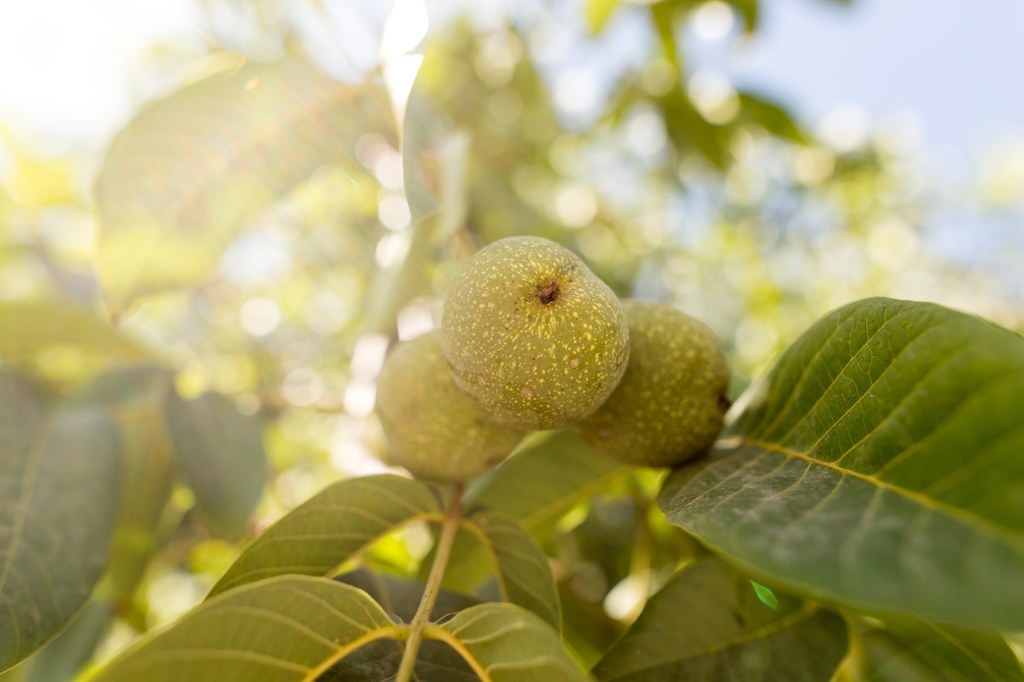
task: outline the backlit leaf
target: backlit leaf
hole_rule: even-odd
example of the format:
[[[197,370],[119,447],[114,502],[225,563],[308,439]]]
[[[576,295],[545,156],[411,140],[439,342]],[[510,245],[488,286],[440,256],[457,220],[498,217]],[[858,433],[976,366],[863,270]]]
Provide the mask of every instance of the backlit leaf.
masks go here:
[[[124,336],[107,321],[102,319],[92,311],[57,300],[32,300],[24,301],[0,302],[0,356],[9,361],[21,361],[42,349],[54,346],[70,346],[87,353],[124,360],[141,359],[146,354],[138,345]]]
[[[399,630],[373,600],[360,590],[328,579],[302,576],[281,576],[245,586],[198,606],[168,628],[144,636],[93,678],[95,682],[179,682],[183,680],[230,682],[311,682],[347,654],[370,642],[394,635]]]
[[[547,558],[528,533],[512,520],[497,513],[484,511],[473,515],[468,523],[492,560],[500,594],[503,600],[522,606],[539,616],[556,630],[560,629],[559,597],[553,574]]]
[[[443,518],[437,498],[426,484],[392,475],[377,475],[346,480],[331,485],[286,515],[252,541],[211,591],[211,595],[263,578],[289,573],[325,576],[336,572],[341,565],[356,556],[382,537],[415,521],[430,519],[439,520]]]
[[[572,432],[562,431],[535,440],[473,484],[467,494],[466,505],[471,508],[485,508],[509,517],[534,538],[542,542],[554,528],[558,520],[578,504],[626,477],[630,470],[597,453]],[[457,538],[445,577],[445,583],[455,589],[473,590],[490,574],[490,564],[485,551],[473,537],[462,532]]]
[[[394,122],[381,87],[353,87],[338,82],[296,59],[264,64],[233,59],[220,71],[144,108],[112,142],[96,182],[96,202],[102,230],[98,253],[99,267],[112,309],[121,311],[132,297],[201,281],[217,262],[229,239],[267,207],[323,165],[352,160],[357,139],[373,132],[394,140]]]
[[[481,679],[493,682],[536,682],[540,680],[564,682],[584,681],[589,679],[577,666],[562,646],[558,633],[536,615],[516,605],[505,603],[489,603],[472,607],[457,614],[442,625],[428,625],[424,632],[426,638],[443,641],[459,652]]]

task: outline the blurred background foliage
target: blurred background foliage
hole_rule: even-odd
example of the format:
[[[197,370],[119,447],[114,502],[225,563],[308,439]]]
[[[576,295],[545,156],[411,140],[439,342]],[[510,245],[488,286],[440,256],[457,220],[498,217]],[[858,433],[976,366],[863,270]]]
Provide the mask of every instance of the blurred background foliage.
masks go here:
[[[197,4],[197,42],[153,42],[136,68],[135,116],[113,139],[59,151],[16,136],[0,122],[0,367],[30,374],[52,399],[108,405],[122,429],[126,477],[139,493],[123,504],[112,567],[89,609],[52,648],[68,652],[20,670],[25,679],[61,679],[99,645],[100,659],[199,600],[233,557],[240,542],[336,478],[384,470],[385,445],[372,412],[375,378],[388,347],[438,324],[441,298],[453,271],[481,244],[516,233],[544,235],[577,250],[620,295],[668,300],[707,322],[727,344],[739,390],[816,318],[842,303],[871,294],[931,300],[980,314],[1013,329],[1024,327],[1024,288],[1018,262],[1000,251],[999,230],[1019,222],[1024,206],[1023,149],[1009,145],[991,157],[965,191],[954,192],[932,177],[919,151],[898,128],[879,126],[855,140],[821,130],[769,94],[691,69],[687,57],[695,26],[732,26],[731,41],[757,41],[763,2],[589,0],[515,11],[496,3],[470,9],[453,3],[357,3],[203,0]],[[581,657],[593,662],[682,558],[701,552],[650,506],[657,474],[610,476],[594,502],[575,504],[544,532],[562,592],[569,640]],[[390,574],[412,576],[430,544],[423,528],[380,543],[368,563]],[[984,252],[958,260],[933,247],[937,231],[966,209],[992,216],[968,238]],[[573,40],[594,55],[594,72],[552,70],[557,43]],[[642,43],[624,46],[620,22],[641,27]],[[222,424],[203,442],[203,419]],[[265,450],[267,488],[259,494]]]

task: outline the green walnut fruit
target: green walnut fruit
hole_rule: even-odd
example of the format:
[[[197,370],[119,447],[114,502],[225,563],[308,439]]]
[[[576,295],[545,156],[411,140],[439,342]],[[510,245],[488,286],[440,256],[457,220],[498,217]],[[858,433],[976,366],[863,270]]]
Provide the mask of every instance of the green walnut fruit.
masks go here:
[[[497,421],[508,426],[525,429],[553,429],[575,422],[596,410],[613,391],[626,368],[629,351],[628,329],[622,307],[614,293],[572,252],[550,240],[534,237],[513,237],[497,241],[478,251],[456,275],[448,291],[442,323],[444,353],[458,386]]]
[[[388,441],[393,462],[406,468],[417,478],[440,481],[464,481],[485,472],[505,459],[526,434],[496,424],[454,384],[441,350],[440,331],[435,331],[401,344],[387,357],[378,380],[376,409]]]
[[[594,414],[577,425],[578,432],[599,451],[627,464],[657,467],[674,466],[698,457],[709,449],[722,429],[724,415],[729,406],[727,395],[729,373],[723,348],[711,330],[701,322],[666,304],[630,300],[623,303],[630,329],[631,351],[629,366],[614,393]]]

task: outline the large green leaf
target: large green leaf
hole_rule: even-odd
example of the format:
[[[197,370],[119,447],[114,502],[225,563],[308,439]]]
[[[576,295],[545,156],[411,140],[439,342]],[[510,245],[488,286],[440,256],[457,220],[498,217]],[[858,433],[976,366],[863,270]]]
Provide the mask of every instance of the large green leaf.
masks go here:
[[[712,457],[673,473],[658,500],[668,518],[748,569],[819,598],[880,612],[908,612],[932,619],[1013,629],[1024,628],[1024,447],[1021,401],[1024,396],[1024,338],[987,322],[931,304],[871,298],[839,309],[815,325],[786,352],[764,383],[752,390],[750,403]]]
[[[286,515],[256,538],[243,550],[241,555],[211,590],[211,595],[266,577],[290,573],[325,576],[333,573],[345,562],[353,558],[384,536],[415,521],[432,519],[440,521],[443,517],[437,498],[426,484],[392,475],[377,475],[341,481],[328,487]]]
[[[998,635],[972,631],[954,631],[922,623],[915,625],[900,625],[885,629],[873,628],[858,634],[853,656],[849,657],[843,670],[847,679],[864,680],[871,682],[1008,682],[1024,680],[1021,664],[1003,638]]]
[[[558,591],[550,565],[545,554],[526,531],[509,518],[493,512],[484,511],[474,514],[468,522],[468,526],[491,557],[502,600],[517,604],[533,612],[558,631],[561,626],[560,609]]]
[[[630,471],[596,452],[576,435],[566,430],[541,437],[526,446],[492,472],[478,479],[467,493],[466,505],[471,508],[484,508],[500,513],[515,521],[532,536],[540,541],[547,537],[562,517],[577,505],[627,477]],[[476,587],[489,575],[491,568],[485,548],[470,533],[461,533],[456,539],[444,583],[454,589],[470,590]]]
[[[584,681],[589,679],[577,666],[562,646],[558,633],[536,615],[513,604],[501,603],[489,603],[472,607],[457,614],[442,625],[428,625],[424,631],[425,638],[446,642],[466,660],[480,679],[489,682],[565,682]]]
[[[261,498],[267,473],[266,456],[262,441],[262,425],[257,418],[241,414],[233,403],[219,394],[207,393],[194,400],[184,402],[172,391],[166,403],[166,422],[171,443],[174,462],[195,494],[197,504],[206,519],[215,530],[229,537],[238,536],[246,530],[248,520]]]
[[[83,605],[104,570],[117,511],[118,457],[116,433],[110,421],[101,414],[83,409],[47,413],[26,382],[10,372],[0,372],[0,671],[26,657],[56,634]]]
[[[347,654],[372,641],[395,635],[403,628],[392,623],[378,605],[360,590],[328,579],[303,576],[281,576],[245,586],[200,605],[168,628],[143,637],[93,678],[97,682],[179,682],[183,680],[229,682],[311,682]]]
[[[100,318],[92,311],[57,300],[32,300],[24,301],[0,302],[0,356],[9,361],[20,361],[42,349],[57,346],[69,346],[88,353],[125,360],[141,359],[146,354],[138,345],[122,335],[108,322]]]
[[[98,253],[99,266],[112,308],[120,311],[133,296],[193,283],[203,278],[217,262],[228,240],[260,212],[324,164],[352,160],[357,139],[373,132],[395,140],[394,123],[382,88],[345,86],[296,59],[266,64],[229,59],[222,70],[146,108],[113,140],[96,182],[96,202],[102,230]]]
[[[619,0],[587,0],[585,7],[585,11],[588,28],[593,35],[600,35],[610,19],[619,5]]]
[[[674,576],[649,602],[636,622],[594,668],[595,675],[602,681],[707,680],[777,680],[816,682],[829,679],[847,651],[846,629],[842,617],[790,599],[776,598],[772,607],[765,603],[748,579],[729,568],[718,559],[706,558],[689,565]]]

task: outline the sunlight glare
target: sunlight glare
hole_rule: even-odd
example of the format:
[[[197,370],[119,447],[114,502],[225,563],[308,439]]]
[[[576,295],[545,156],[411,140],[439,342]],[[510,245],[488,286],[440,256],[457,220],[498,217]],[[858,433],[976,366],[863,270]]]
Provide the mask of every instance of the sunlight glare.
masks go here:
[[[735,15],[733,9],[726,3],[720,0],[713,0],[700,6],[693,15],[693,31],[700,40],[707,42],[716,42],[727,36],[733,29],[735,22]]]

